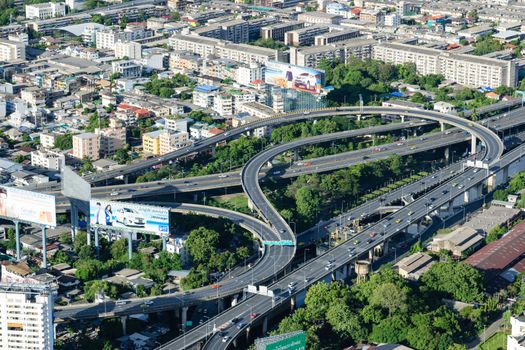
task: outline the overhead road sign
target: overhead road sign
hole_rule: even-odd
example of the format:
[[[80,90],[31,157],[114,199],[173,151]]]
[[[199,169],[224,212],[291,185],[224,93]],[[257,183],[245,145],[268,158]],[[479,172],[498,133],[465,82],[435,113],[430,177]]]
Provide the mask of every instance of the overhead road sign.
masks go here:
[[[289,240],[283,240],[279,241],[263,241],[264,245],[271,245],[288,246],[294,246],[293,241]]]

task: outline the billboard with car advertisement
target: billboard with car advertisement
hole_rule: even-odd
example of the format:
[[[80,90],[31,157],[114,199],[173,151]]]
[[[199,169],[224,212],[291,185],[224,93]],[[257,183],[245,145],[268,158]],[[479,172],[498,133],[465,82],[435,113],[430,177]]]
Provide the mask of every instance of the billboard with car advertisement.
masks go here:
[[[95,199],[91,199],[90,204],[90,223],[92,227],[99,227],[124,231],[142,232],[160,235],[164,235],[169,233],[169,210],[168,208],[122,202],[110,201]]]
[[[269,61],[266,63],[265,78],[265,83],[291,89],[319,94],[320,93],[324,83],[325,75],[324,71],[311,68],[298,66],[275,61]]]
[[[56,226],[56,209],[54,196],[20,189],[11,187],[0,186],[0,216],[5,218],[54,227]]]

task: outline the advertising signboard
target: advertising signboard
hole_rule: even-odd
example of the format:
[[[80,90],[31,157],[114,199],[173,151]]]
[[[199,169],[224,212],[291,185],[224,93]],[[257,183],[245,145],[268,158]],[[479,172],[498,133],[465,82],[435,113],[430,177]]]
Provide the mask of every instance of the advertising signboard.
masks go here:
[[[275,61],[270,61],[266,63],[265,78],[265,83],[291,89],[319,94],[324,83],[324,79],[325,75],[324,71],[306,67],[302,67]]]
[[[257,339],[255,343],[257,350],[306,350],[306,333],[303,331],[298,331],[296,332],[288,333],[260,339]]]
[[[56,226],[56,215],[55,196],[29,191],[11,187],[0,186],[0,216],[16,220],[54,227]]]
[[[161,235],[169,234],[169,209],[167,208],[121,202],[110,201],[95,199],[90,200],[90,224],[94,227],[100,227],[118,230],[136,232],[142,232]]]

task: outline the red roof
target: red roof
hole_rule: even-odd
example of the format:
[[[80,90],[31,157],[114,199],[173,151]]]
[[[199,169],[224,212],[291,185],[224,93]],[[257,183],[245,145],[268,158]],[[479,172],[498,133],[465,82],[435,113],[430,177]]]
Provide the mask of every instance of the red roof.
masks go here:
[[[485,246],[465,260],[466,263],[478,269],[492,274],[493,273],[498,274],[504,269],[518,262],[525,253],[525,220],[511,229],[511,231],[502,238]]]
[[[137,111],[139,109],[138,107],[123,103],[122,103],[117,106],[117,109],[129,110],[133,111]]]
[[[359,14],[360,14],[361,10],[361,8],[356,8],[358,7],[354,8],[351,10],[352,14],[356,15]]]
[[[223,133],[224,131],[218,128],[213,128],[209,130],[209,133],[215,135]]]

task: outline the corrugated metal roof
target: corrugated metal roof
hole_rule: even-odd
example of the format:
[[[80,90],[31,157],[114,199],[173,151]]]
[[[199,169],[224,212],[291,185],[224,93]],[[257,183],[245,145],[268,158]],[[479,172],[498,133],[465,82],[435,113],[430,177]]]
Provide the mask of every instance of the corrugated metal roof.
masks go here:
[[[466,263],[488,273],[497,273],[522,259],[525,252],[525,220],[517,225],[506,235],[502,238],[489,244],[478,251],[465,260]]]

